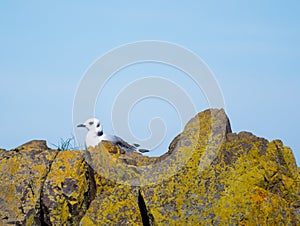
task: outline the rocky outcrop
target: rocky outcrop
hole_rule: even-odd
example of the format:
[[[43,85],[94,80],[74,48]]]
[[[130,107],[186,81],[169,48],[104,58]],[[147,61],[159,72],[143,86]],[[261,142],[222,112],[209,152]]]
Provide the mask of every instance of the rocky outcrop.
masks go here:
[[[10,151],[1,151],[0,160],[0,176],[1,180],[0,191],[0,217],[3,225],[40,225],[41,223],[43,213],[41,212],[42,198],[44,183],[51,169],[52,163],[59,152],[56,150],[50,150],[46,145],[46,141],[32,141]]]
[[[110,143],[104,143],[88,151],[61,151],[48,149],[45,141],[33,141],[9,151],[0,150],[0,176],[1,180],[0,191],[0,225],[7,225],[300,225],[300,172],[297,166],[291,149],[278,140],[270,142],[246,132],[232,133],[229,121],[223,110],[210,110],[198,113],[185,127],[184,131],[173,140],[167,153],[159,157],[152,158],[136,153],[126,153]]]

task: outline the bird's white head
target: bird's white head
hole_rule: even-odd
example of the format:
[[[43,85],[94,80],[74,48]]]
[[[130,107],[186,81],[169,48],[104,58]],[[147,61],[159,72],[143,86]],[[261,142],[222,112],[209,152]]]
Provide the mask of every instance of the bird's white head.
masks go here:
[[[82,124],[77,125],[77,127],[84,127],[88,129],[88,131],[101,131],[102,133],[103,129],[103,128],[100,122],[97,118],[91,118],[87,120]]]

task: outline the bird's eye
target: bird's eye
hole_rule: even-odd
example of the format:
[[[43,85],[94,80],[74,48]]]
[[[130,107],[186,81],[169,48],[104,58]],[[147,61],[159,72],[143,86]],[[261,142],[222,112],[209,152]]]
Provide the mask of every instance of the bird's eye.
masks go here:
[[[98,123],[97,126],[98,128],[100,125],[100,123]]]
[[[89,125],[93,125],[95,123],[93,122],[89,122]]]

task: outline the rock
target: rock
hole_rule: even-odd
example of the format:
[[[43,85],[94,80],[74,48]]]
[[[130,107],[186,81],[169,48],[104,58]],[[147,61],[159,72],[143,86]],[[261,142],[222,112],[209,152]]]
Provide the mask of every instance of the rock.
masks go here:
[[[96,187],[93,172],[85,161],[84,155],[84,151],[60,151],[52,164],[51,170],[48,174],[42,192],[42,202],[43,222],[49,225],[78,225],[79,221],[83,217],[91,202],[94,198],[96,193]]]
[[[45,140],[33,140],[31,141],[30,141],[22,145],[15,149],[16,150],[20,151],[21,150],[35,149],[40,150],[49,150],[48,146],[47,145]]]
[[[0,189],[0,218],[4,225],[14,224],[15,225],[22,225],[30,222],[30,225],[40,225],[40,215],[41,211],[40,207],[41,197],[41,193],[44,182],[50,170],[52,162],[58,152],[54,150],[51,150],[45,146],[46,142],[44,141],[32,141],[13,150],[2,152],[0,158],[0,178],[1,182]]]
[[[152,224],[154,219],[148,219],[148,216],[144,216],[147,212],[145,205],[140,195],[139,187],[127,185],[131,183],[136,184],[135,180],[138,180],[140,175],[136,167],[143,165],[147,165],[155,162],[157,158],[151,158],[135,152],[124,152],[117,146],[115,146],[109,142],[103,142],[103,144],[95,148],[89,148],[89,160],[88,162],[94,171],[97,193],[96,197],[92,202],[89,208],[82,219],[79,225],[142,225],[144,221],[146,221]],[[124,183],[116,183],[120,181]]]
[[[171,143],[167,153],[159,157],[151,158],[138,153],[128,153],[108,142],[104,142],[98,146],[87,151],[60,151],[48,149],[45,141],[32,141],[10,151],[0,150],[0,177],[2,182],[0,196],[0,224],[29,225],[221,225],[300,225],[300,171],[297,166],[291,149],[284,146],[282,142],[277,140],[271,142],[247,132],[232,133],[229,120],[223,110],[210,109],[200,113],[188,122],[183,131]]]
[[[138,199],[138,188],[128,186],[118,185],[109,186],[109,185],[103,186],[103,191],[93,201],[85,215],[82,219],[80,223],[82,225],[120,225],[142,225],[142,217],[140,211]]]
[[[203,150],[210,150],[216,141],[208,143],[204,142],[205,136],[198,139],[190,139],[190,146],[194,153],[189,162],[174,176],[160,183],[144,187],[141,190],[148,210],[154,218],[157,225],[186,225],[190,224],[211,225],[295,225],[299,225],[299,209],[295,207],[299,201],[300,186],[299,181],[299,170],[296,165],[294,158],[290,149],[283,146],[282,142],[276,141],[269,142],[263,138],[259,138],[249,133],[244,132],[237,134],[230,133],[229,123],[225,132],[226,137],[216,156],[208,167],[201,167],[198,162],[204,155]],[[176,143],[184,142],[192,134],[185,135],[186,130],[198,130],[197,123],[189,123],[181,136],[177,139]],[[203,117],[204,112],[199,114],[200,124]],[[212,117],[216,116],[223,113],[212,112]]]

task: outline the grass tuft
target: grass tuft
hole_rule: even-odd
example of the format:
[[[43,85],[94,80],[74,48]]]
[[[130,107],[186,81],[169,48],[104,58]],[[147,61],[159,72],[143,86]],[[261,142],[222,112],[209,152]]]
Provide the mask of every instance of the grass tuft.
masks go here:
[[[78,150],[78,147],[76,145],[75,138],[73,134],[71,137],[66,139],[60,138],[60,140],[57,145],[53,144],[51,145],[54,145],[59,151],[72,150]]]

